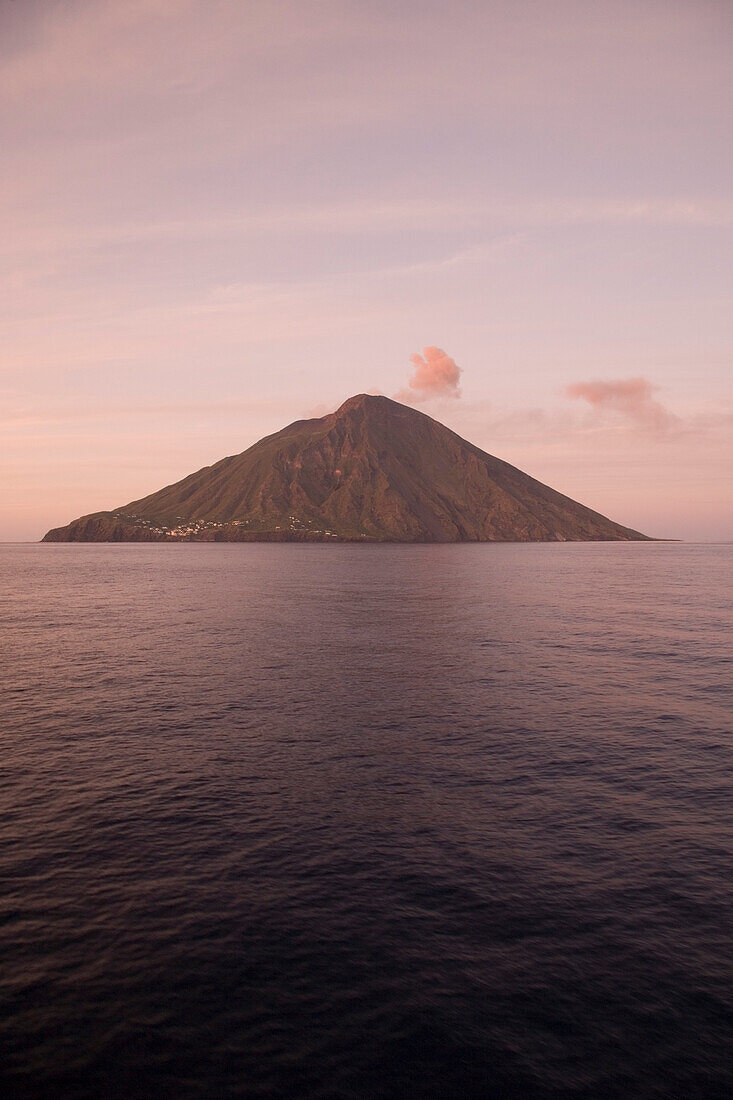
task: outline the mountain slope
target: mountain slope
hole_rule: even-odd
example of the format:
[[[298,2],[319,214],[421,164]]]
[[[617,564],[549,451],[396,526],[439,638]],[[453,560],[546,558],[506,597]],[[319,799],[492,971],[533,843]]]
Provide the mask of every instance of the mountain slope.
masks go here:
[[[278,540],[295,541],[351,540],[424,542],[644,540],[644,535],[621,526],[558,493],[506,463],[483,452],[425,414],[384,397],[360,395],[347,400],[335,413],[318,419],[298,421],[253,445],[241,454],[224,459],[146,497],[112,511],[81,517],[67,526],[49,531],[44,541]]]

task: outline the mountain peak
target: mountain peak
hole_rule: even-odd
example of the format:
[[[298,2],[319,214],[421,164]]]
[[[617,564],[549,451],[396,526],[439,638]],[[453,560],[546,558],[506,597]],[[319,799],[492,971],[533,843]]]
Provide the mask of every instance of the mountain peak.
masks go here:
[[[356,409],[371,408],[385,408],[389,406],[397,406],[399,403],[381,394],[373,394],[361,393],[348,398],[336,411],[336,415]]]

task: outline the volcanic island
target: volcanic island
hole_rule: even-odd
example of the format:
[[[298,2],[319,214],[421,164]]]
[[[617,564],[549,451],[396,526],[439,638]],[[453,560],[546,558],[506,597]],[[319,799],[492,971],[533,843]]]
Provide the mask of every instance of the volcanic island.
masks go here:
[[[490,455],[424,413],[383,396],[361,394],[348,399],[337,411],[322,417],[297,421],[234,456],[226,457],[146,497],[114,509],[83,516],[44,535],[45,542],[395,542],[418,543],[490,542],[648,541],[648,536],[623,526],[557,492],[504,461]]]

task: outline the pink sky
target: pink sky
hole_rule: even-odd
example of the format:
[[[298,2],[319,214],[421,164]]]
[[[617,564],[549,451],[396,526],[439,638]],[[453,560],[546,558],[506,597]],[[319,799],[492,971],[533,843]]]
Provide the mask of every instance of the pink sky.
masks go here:
[[[0,120],[3,154],[0,225],[0,540],[32,539],[82,513],[120,505],[247,445],[309,411],[363,391],[408,392],[424,348],[442,349],[460,372],[451,391],[429,385],[419,390],[420,407],[484,448],[618,521],[659,536],[699,539],[733,538],[733,394],[731,384],[733,7],[725,0],[504,0],[488,3],[202,0],[0,0]]]

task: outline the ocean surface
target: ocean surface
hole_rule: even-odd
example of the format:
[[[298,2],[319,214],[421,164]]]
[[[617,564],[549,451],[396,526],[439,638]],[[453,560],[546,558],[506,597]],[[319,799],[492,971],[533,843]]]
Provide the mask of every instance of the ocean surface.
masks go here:
[[[335,1097],[708,1098],[733,1096],[733,546],[657,544],[415,546],[285,545],[20,545],[0,547],[2,761],[0,795],[0,1090],[5,1097]]]

